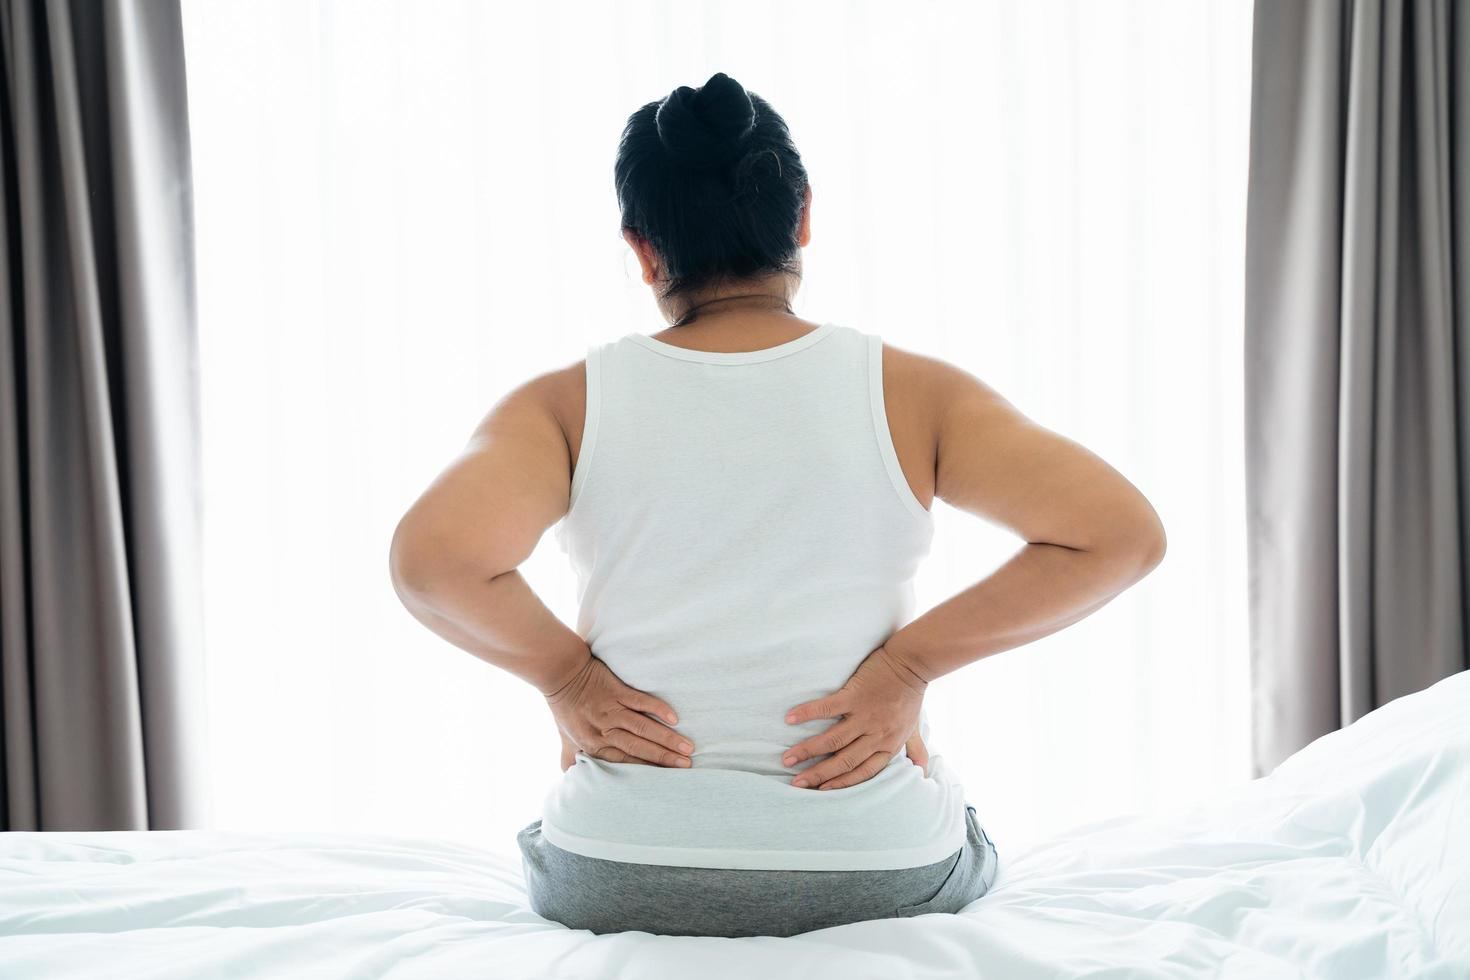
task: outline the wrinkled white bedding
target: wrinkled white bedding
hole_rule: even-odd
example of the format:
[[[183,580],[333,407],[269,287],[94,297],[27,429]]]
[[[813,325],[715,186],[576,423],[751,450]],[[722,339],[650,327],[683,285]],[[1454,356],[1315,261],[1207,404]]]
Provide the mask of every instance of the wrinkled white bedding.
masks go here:
[[[1133,815],[1087,824],[1018,854],[1006,854],[992,891],[960,913],[858,923],[790,938],[724,939],[578,933],[542,919],[526,907],[519,860],[433,839],[335,834],[210,832],[0,833],[0,978],[404,977],[565,978],[774,978],[1143,977],[1470,977],[1470,674],[1469,670],[1392,703],[1304,748],[1269,776],[1173,814]]]

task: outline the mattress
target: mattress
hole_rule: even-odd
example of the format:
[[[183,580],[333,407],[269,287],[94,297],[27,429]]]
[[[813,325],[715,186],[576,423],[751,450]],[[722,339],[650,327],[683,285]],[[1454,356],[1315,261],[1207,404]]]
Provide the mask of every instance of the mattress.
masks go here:
[[[425,837],[322,833],[192,831],[0,833],[0,978],[414,977],[553,978],[825,978],[1292,977],[1470,977],[1470,671],[1384,705],[1346,728],[1318,738],[1266,776],[1181,809],[1088,822],[1013,855],[1005,853],[993,889],[960,912],[857,923],[786,938],[701,938],[632,933],[598,936],[542,919],[527,906],[518,856]]]

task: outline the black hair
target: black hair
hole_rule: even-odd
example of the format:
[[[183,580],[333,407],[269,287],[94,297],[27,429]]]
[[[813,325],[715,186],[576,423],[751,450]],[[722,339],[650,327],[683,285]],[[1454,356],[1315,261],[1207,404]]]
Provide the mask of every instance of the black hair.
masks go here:
[[[614,170],[622,227],[646,238],[661,256],[669,282],[661,296],[673,296],[731,279],[742,279],[776,271],[800,275],[797,239],[808,176],[782,117],[763,99],[721,71],[699,88],[680,86],[663,99],[644,105],[630,116],[622,134]]]

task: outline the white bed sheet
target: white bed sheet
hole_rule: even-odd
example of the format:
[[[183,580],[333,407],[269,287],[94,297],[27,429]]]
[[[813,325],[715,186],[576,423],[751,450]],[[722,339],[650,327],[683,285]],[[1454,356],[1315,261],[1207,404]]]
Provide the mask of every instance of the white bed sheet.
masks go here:
[[[0,978],[414,977],[575,978],[758,978],[1154,977],[1470,977],[1470,671],[1389,704],[1304,748],[1269,776],[1179,811],[1090,822],[1018,854],[1006,854],[992,891],[962,912],[858,923],[788,938],[690,938],[631,933],[598,937],[543,920],[526,906],[519,860],[464,845],[398,836],[193,831],[0,833]]]

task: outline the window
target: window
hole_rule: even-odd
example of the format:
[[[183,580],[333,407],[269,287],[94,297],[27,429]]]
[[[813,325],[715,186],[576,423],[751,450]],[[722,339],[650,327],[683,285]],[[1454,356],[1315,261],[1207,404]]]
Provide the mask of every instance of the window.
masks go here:
[[[947,754],[992,835],[1017,849],[1077,822],[1125,810],[1179,806],[1249,775],[1240,354],[1251,6],[1208,2],[524,5],[199,0],[186,4],[204,396],[207,668],[215,824],[221,828],[366,830],[457,837],[509,850],[559,772],[557,737],[537,691],[431,635],[399,606],[386,573],[394,523],[502,392],[537,372],[581,358],[587,343],[663,327],[619,231],[610,173],[619,130],[635,107],[723,69],[783,112],[813,176],[813,235],[798,312],[854,325],[969,368],[1034,418],[1097,451],[1149,495],[1169,529],[1169,557],[1149,578],[1088,619],[1048,639],[974,663],[931,687],[932,750]],[[918,580],[921,612],[1008,558],[1018,541],[939,503],[934,551]],[[549,533],[522,572],[555,612],[575,623],[571,575]]]

